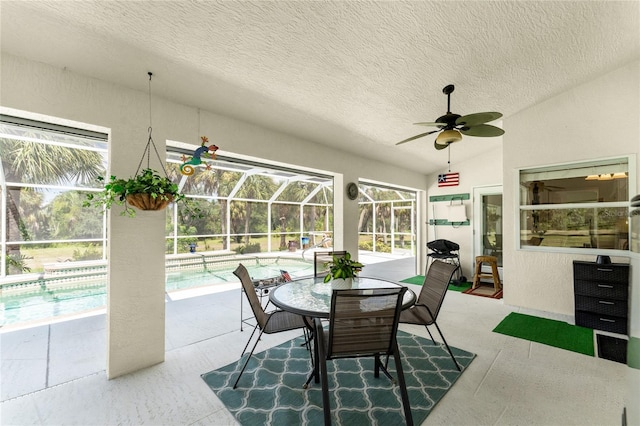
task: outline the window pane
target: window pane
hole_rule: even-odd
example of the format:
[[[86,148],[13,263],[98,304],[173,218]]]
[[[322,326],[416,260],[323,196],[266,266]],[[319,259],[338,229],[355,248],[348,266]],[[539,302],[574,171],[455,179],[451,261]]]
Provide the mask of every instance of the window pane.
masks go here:
[[[305,233],[328,231],[330,230],[330,224],[329,219],[327,216],[329,210],[326,206],[304,205],[303,210]]]
[[[302,238],[306,236],[309,246],[317,235],[330,235],[332,225],[333,177],[218,156],[216,160],[202,159],[202,163],[195,165],[193,174],[186,176],[181,174],[180,168],[191,155],[193,151],[176,148],[177,152],[167,152],[167,172],[171,178],[200,210],[203,217],[199,218],[179,204],[166,214],[167,253],[181,253],[190,250],[191,240],[197,240],[197,251],[204,250],[207,246],[214,250],[231,250],[245,253],[271,250],[275,251],[292,249],[292,241],[298,249],[302,248]],[[230,237],[230,246],[226,247],[226,235]],[[177,210],[178,224],[172,223]]]
[[[87,270],[82,272],[89,272],[96,265],[102,265],[103,254],[103,247],[101,243],[81,242],[75,243],[47,243],[33,244],[7,245],[7,251],[9,259],[8,274],[23,273],[40,273],[44,272],[52,274],[72,265],[76,267],[71,262],[92,261],[87,263]]]
[[[581,208],[526,210],[521,210],[521,246],[538,246],[612,249],[628,250],[628,207],[606,207],[604,208]]]
[[[578,165],[571,165],[559,170],[557,165],[553,171],[545,168],[526,170],[521,171],[520,176],[521,205],[567,204],[576,203],[619,202],[628,201],[628,164],[626,159],[619,159],[613,164],[607,164],[609,161],[599,165],[591,164],[590,166]]]
[[[226,200],[222,199],[214,201],[212,200],[189,198],[187,206],[183,203],[178,203],[178,235],[201,235],[222,234],[222,212],[226,205]],[[173,219],[173,209],[167,209],[167,229],[169,233],[173,231],[171,224]],[[194,214],[194,209],[199,209],[200,218]]]
[[[521,246],[539,246],[628,250],[628,236],[627,203],[629,198],[628,165],[628,158],[598,160],[566,165],[557,165],[520,171],[520,206],[540,206],[544,208],[532,210],[521,207],[520,227],[521,231]],[[593,205],[588,208],[575,208],[575,204],[588,204]],[[544,206],[555,206],[546,210]],[[593,207],[601,203],[603,207]]]
[[[10,117],[3,115],[0,124],[0,159],[2,163],[0,181],[7,184],[6,191],[0,191],[1,205],[6,207],[1,216],[7,230],[2,235],[3,241],[7,243],[6,251],[0,254],[8,275],[43,271],[44,265],[48,263],[102,259],[102,242],[104,238],[104,215],[102,210],[81,207],[86,198],[86,189],[102,187],[97,178],[106,175],[107,143],[105,134]],[[95,243],[73,240],[100,240]]]
[[[268,177],[259,175],[251,175],[253,176],[248,176],[239,189],[237,196],[239,198],[243,198],[259,200],[267,200],[271,198],[275,191],[280,186],[275,181]]]
[[[14,126],[0,121],[0,155],[6,182],[89,187],[99,187],[96,177],[105,175],[107,158],[106,141],[50,132],[42,129]]]
[[[8,242],[19,241],[90,239],[103,237],[103,215],[102,210],[82,207],[83,203],[86,199],[86,192],[77,191],[41,190],[30,188],[8,187],[7,207],[10,212],[6,238]]]
[[[300,217],[299,219],[300,206],[296,204],[274,203],[271,208],[272,222],[272,230],[280,232],[293,231],[300,232]],[[311,218],[308,223],[305,217],[305,228],[311,225]]]

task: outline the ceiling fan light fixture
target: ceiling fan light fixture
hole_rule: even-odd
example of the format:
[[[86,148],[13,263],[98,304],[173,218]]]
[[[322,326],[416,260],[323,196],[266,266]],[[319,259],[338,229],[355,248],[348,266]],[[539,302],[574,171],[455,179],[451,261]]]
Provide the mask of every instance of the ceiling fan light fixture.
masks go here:
[[[613,176],[614,175],[606,173],[608,174],[602,174],[599,176],[599,180],[613,180]]]
[[[462,135],[478,137],[495,137],[503,135],[505,133],[503,129],[486,123],[491,122],[503,116],[498,112],[484,112],[462,115],[451,112],[450,104],[450,96],[454,89],[454,85],[450,84],[443,89],[443,93],[447,96],[447,112],[438,118],[433,122],[419,122],[413,124],[424,126],[435,127],[438,129],[419,134],[403,140],[395,144],[397,145],[404,144],[431,134],[439,133],[436,138],[434,144],[435,149],[440,150],[446,148],[452,143],[458,142],[462,140]]]
[[[588,181],[594,180],[598,180],[599,179],[599,175],[595,174],[597,175],[589,175],[584,179]]]
[[[462,135],[458,130],[452,129],[454,130],[445,130],[438,134],[437,138],[436,138],[435,142],[440,145],[449,145],[447,144],[458,142],[462,140]]]
[[[613,179],[618,179],[627,178],[627,176],[626,172],[618,172],[613,174]]]

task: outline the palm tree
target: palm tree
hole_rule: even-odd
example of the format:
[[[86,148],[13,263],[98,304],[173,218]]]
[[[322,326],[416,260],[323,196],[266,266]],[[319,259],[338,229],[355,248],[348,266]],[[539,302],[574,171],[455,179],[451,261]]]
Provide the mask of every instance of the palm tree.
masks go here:
[[[279,198],[281,200],[295,202],[301,202],[310,192],[307,184],[303,182],[295,181],[287,184]],[[292,204],[280,203],[278,206],[278,214],[280,218],[281,225],[280,248],[282,250],[286,249],[286,226],[287,222],[292,222],[297,223],[299,215],[294,218],[291,217]],[[303,205],[298,205],[298,208],[302,209]]]
[[[85,213],[88,211],[81,206],[86,198],[85,193],[73,191],[69,191],[56,196],[45,209],[49,224],[49,231],[51,239],[70,239],[101,238],[103,220],[102,216]]]
[[[270,197],[274,192],[276,188],[275,182],[269,177],[257,175],[252,175],[247,178],[238,192],[238,197],[250,200],[264,200]],[[245,244],[250,244],[250,236],[249,236],[251,216],[252,202],[248,200],[245,204],[245,224],[244,228]]]
[[[183,187],[182,192],[186,194],[195,194],[216,197],[220,194],[229,194],[239,179],[241,173],[215,168],[209,170],[205,170],[198,168],[195,174],[186,179]],[[204,218],[220,225],[221,232],[224,236],[228,233],[227,226],[227,208],[228,200],[225,196],[214,200],[220,204],[220,217],[213,218],[209,217]],[[175,182],[181,181],[184,177],[180,174],[179,165],[174,163],[169,163],[167,166],[167,171],[171,179]],[[228,249],[228,238],[223,238],[222,243],[223,249]]]
[[[80,149],[72,149],[57,145],[38,142],[1,138],[0,143],[0,156],[5,182],[58,185],[69,184],[77,185],[94,181],[97,177],[105,174],[102,155],[98,152]],[[21,196],[22,188],[18,187],[7,192],[6,241],[13,241],[26,240],[29,236],[25,234],[25,223],[23,217],[32,213],[25,212],[21,203]],[[11,244],[7,250],[7,256],[17,259],[22,257],[19,244]],[[42,133],[24,135],[42,139]],[[11,268],[10,273],[20,273],[15,268]]]

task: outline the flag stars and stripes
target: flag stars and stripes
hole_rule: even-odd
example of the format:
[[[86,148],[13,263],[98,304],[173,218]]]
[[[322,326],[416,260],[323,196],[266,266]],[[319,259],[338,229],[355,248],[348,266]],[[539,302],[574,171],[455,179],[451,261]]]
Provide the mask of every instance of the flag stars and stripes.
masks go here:
[[[291,282],[292,280],[291,276],[290,275],[287,271],[283,270],[279,271],[281,272],[282,279],[286,282]]]
[[[451,173],[439,174],[438,177],[438,187],[454,186],[458,186],[459,184],[459,174],[458,172],[454,173],[449,172]]]

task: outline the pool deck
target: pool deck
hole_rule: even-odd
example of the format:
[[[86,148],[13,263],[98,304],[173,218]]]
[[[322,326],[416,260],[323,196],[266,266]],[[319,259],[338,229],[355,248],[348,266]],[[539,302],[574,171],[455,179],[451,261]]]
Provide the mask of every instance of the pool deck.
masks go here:
[[[107,338],[106,325],[106,310],[104,308],[78,315],[59,317],[51,320],[0,328],[0,352],[1,368],[0,397],[2,401],[35,392],[95,374],[105,375]],[[240,281],[231,283],[170,292],[166,294],[166,313],[165,350],[169,352],[193,344],[240,330]],[[390,262],[390,256],[373,254],[362,257],[366,264],[361,275],[392,279],[413,275],[415,258],[409,257]],[[243,318],[251,316],[249,304],[243,303]]]

